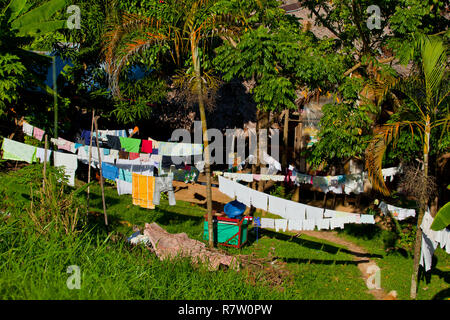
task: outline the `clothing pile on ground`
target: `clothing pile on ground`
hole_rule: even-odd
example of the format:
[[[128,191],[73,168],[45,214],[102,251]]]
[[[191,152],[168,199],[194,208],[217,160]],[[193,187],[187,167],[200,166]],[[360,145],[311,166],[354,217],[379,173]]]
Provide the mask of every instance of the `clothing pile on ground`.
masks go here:
[[[224,265],[239,271],[239,263],[236,257],[225,254],[215,250],[208,249],[204,243],[193,239],[189,238],[186,233],[171,234],[155,223],[150,224],[145,223],[144,236],[148,238],[157,256],[162,260],[180,257],[190,257],[193,264],[197,264],[199,261],[205,263],[211,271],[219,269],[220,265]]]

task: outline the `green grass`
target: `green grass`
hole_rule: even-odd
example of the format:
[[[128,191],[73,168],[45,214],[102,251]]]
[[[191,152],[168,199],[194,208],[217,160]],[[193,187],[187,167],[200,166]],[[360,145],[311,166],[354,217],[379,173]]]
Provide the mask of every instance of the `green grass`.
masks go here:
[[[179,200],[176,206],[169,206],[165,200],[154,210],[149,210],[132,205],[131,195],[118,196],[115,187],[107,186],[105,190],[110,235],[104,228],[100,188],[97,184],[91,187],[90,205],[92,210],[100,213],[97,217],[89,219],[89,230],[74,238],[52,233],[51,239],[45,239],[21,227],[20,220],[26,218],[25,206],[29,205],[29,181],[41,181],[30,169],[0,176],[0,210],[11,213],[12,217],[6,222],[0,222],[0,299],[202,299],[288,299],[311,300],[334,299],[372,299],[351,254],[338,245],[303,235],[297,238],[288,233],[260,230],[258,242],[252,230],[249,235],[249,243],[241,249],[219,247],[231,254],[248,254],[255,253],[260,257],[266,257],[271,250],[279,261],[284,261],[292,276],[292,282],[287,282],[278,287],[273,287],[261,280],[254,285],[246,280],[250,277],[244,269],[238,272],[232,270],[211,272],[201,267],[193,267],[188,259],[161,261],[142,246],[132,247],[125,240],[134,231],[125,222],[142,227],[147,223],[155,222],[171,233],[186,232],[190,238],[202,240],[205,209]],[[69,276],[66,272],[68,265],[78,265],[82,269],[81,290],[69,290],[65,284]],[[386,256],[377,262],[383,270],[383,277],[391,275],[397,261]],[[428,295],[419,295],[425,299],[431,298],[436,286],[444,284],[442,279],[433,278]],[[379,246],[376,241],[354,238],[363,245]],[[391,284],[388,279],[382,279],[382,285],[388,288],[397,286],[395,282]],[[399,268],[400,279],[409,278],[410,273]],[[408,287],[409,281],[399,280]],[[79,195],[84,199],[85,193]],[[40,170],[36,165],[36,173]]]
[[[392,290],[396,290],[398,294],[398,298],[407,300],[410,299],[410,291],[411,277],[413,269],[413,259],[411,255],[402,254],[398,252],[387,254],[384,249],[381,233],[377,226],[363,225],[355,225],[340,232],[340,236],[357,244],[364,248],[371,254],[383,256],[381,258],[375,257],[373,259],[381,269],[381,286],[388,292]],[[421,300],[440,299],[450,299],[450,256],[442,249],[438,247],[434,254],[432,268],[431,270],[421,277],[418,287],[417,299]]]

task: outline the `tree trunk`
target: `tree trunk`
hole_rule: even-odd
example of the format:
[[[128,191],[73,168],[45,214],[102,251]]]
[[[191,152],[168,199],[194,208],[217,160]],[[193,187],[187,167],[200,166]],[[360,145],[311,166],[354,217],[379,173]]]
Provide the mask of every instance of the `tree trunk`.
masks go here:
[[[212,205],[211,172],[210,165],[209,142],[207,132],[206,114],[205,109],[203,95],[201,73],[200,66],[200,62],[198,54],[198,47],[196,44],[195,34],[191,34],[191,48],[194,67],[196,80],[197,84],[197,88],[196,88],[198,100],[200,115],[202,126],[202,131],[204,148],[205,162],[206,188],[207,211],[208,223],[208,227],[209,245],[212,249],[214,246],[214,241],[212,209]]]
[[[282,164],[284,168],[287,168],[288,166],[288,139],[289,119],[289,109],[285,109],[283,113],[284,113],[284,117],[283,134],[283,146],[284,148],[282,156],[283,156],[282,160]]]
[[[419,262],[421,252],[422,236],[422,231],[420,227],[427,205],[428,199],[427,194],[423,193],[420,200],[420,205],[417,224],[415,244],[414,247],[414,253],[413,272],[411,280],[411,287],[410,296],[412,299],[416,299],[417,293]],[[429,116],[425,125],[424,146],[424,159],[423,174],[425,182],[428,177],[428,163],[429,147],[431,126],[430,125]]]

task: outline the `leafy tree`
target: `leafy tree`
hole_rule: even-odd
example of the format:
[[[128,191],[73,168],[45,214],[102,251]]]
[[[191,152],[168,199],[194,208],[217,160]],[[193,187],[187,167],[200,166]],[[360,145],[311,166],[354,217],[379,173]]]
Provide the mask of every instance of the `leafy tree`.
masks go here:
[[[202,126],[205,155],[205,172],[207,180],[207,204],[210,247],[214,245],[213,239],[211,177],[206,118],[204,98],[209,87],[214,86],[216,82],[211,70],[207,70],[208,62],[207,45],[212,31],[218,31],[221,20],[214,9],[216,1],[204,0],[192,0],[181,2],[172,0],[165,1],[161,9],[145,11],[145,15],[129,13],[116,17],[111,17],[111,27],[107,37],[105,50],[106,54],[107,69],[112,92],[117,97],[121,98],[120,78],[123,74],[124,68],[129,64],[135,63],[137,59],[145,59],[151,63],[147,67],[152,68],[160,61],[172,60],[174,73],[172,74],[175,84],[187,85],[193,95],[197,98]]]
[[[35,88],[36,87],[43,87],[48,93],[50,89],[44,86],[43,82],[49,62],[48,58],[43,57],[27,50],[32,46],[36,39],[56,30],[63,28],[66,22],[65,20],[55,20],[51,18],[65,6],[65,0],[53,0],[42,3],[32,3],[26,0],[11,0],[0,12],[0,86],[2,89],[0,95],[0,115],[10,113],[17,117],[18,115],[13,106],[19,99],[23,98],[21,91]]]

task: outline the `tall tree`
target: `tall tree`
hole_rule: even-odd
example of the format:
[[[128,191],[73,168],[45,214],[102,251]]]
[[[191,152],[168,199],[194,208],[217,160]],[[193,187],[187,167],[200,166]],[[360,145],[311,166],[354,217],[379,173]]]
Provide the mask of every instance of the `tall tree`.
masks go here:
[[[207,181],[207,203],[209,238],[211,248],[214,244],[212,214],[211,172],[205,106],[205,96],[209,87],[215,86],[216,80],[208,67],[208,56],[207,52],[209,41],[217,32],[225,33],[221,28],[221,19],[214,7],[217,1],[209,0],[190,0],[182,2],[171,0],[153,4],[157,10],[145,11],[146,15],[130,13],[126,13],[117,17],[113,20],[111,29],[106,37],[105,48],[107,67],[113,94],[117,97],[121,96],[119,79],[124,68],[138,56],[148,52],[154,61],[170,58],[174,65],[172,76],[176,83],[188,84],[192,94],[196,96],[202,125],[205,163],[205,173]],[[183,71],[179,70],[185,67]]]
[[[423,183],[419,186],[422,190],[418,200],[419,204],[419,210],[414,251],[414,270],[411,281],[411,298],[416,298],[419,262],[421,248],[422,232],[420,228],[424,213],[427,208],[430,195],[426,193],[429,173],[429,156],[431,148],[438,148],[437,144],[432,146],[430,141],[433,131],[441,131],[440,137],[448,136],[450,117],[448,100],[449,94],[446,47],[441,39],[435,37],[419,36],[416,44],[416,48],[420,54],[417,71],[405,79],[394,77],[388,77],[379,82],[377,88],[377,95],[384,99],[389,91],[396,90],[405,95],[406,99],[413,103],[413,109],[405,109],[399,121],[391,122],[383,125],[378,131],[367,150],[366,157],[366,165],[368,169],[370,179],[374,187],[385,194],[390,194],[384,183],[381,171],[382,160],[387,146],[391,141],[395,143],[400,131],[406,128],[410,129],[412,134],[419,134],[422,147],[423,175]]]

